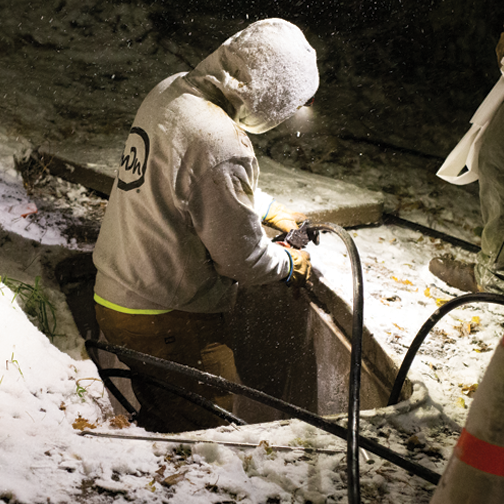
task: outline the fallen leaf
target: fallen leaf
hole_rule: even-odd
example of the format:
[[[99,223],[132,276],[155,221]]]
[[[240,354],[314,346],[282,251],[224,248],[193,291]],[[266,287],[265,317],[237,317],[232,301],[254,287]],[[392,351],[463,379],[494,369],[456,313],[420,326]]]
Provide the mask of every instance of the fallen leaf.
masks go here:
[[[407,440],[406,447],[409,451],[413,451],[414,449],[421,448],[426,445],[422,442],[421,442],[417,435],[413,435]]]
[[[476,331],[477,327],[477,325],[472,322],[461,322],[459,326],[455,326],[455,328],[459,333],[459,337],[469,336],[471,334]]]
[[[81,430],[82,431],[89,428],[90,429],[94,429],[96,428],[96,424],[92,424],[85,418],[79,416],[74,422],[72,425],[73,428],[77,430]]]
[[[121,429],[126,428],[130,426],[130,423],[127,418],[123,415],[117,415],[109,420],[110,427],[117,429]]]
[[[401,298],[399,296],[395,295],[391,296],[383,299],[387,300],[385,301],[396,302],[401,301]]]
[[[174,485],[181,481],[185,477],[185,473],[179,472],[171,475],[164,479],[162,483],[165,486],[169,487]]]
[[[268,455],[271,455],[273,453],[273,449],[271,448],[269,443],[265,440],[261,440],[258,446],[264,448],[264,449]]]
[[[490,351],[494,349],[484,342],[480,340],[481,341],[474,341],[471,343],[476,344],[477,344],[479,348],[472,349],[478,353],[482,353]]]
[[[465,399],[461,397],[459,397],[456,402],[456,405],[461,408],[466,409],[467,407],[465,401]]]
[[[392,276],[392,279],[397,282],[406,285],[411,285],[412,287],[413,283],[411,281],[407,280],[401,280],[394,276]]]
[[[469,397],[473,397],[473,396],[476,391],[478,387],[478,383],[468,386],[462,386],[461,390],[463,394],[467,395]]]

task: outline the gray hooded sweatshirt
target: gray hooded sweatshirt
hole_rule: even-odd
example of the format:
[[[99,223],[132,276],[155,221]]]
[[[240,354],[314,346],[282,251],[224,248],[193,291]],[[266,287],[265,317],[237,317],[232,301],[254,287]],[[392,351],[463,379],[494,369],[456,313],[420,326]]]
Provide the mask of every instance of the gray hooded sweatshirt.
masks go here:
[[[148,95],[140,107],[129,134],[94,253],[94,261],[98,270],[94,298],[101,304],[126,313],[156,313],[174,309],[192,312],[210,313],[228,310],[234,299],[238,283],[245,285],[264,284],[284,279],[289,273],[289,258],[284,249],[267,238],[261,226],[261,211],[257,189],[259,168],[251,143],[245,132],[263,133],[291,116],[315,94],[319,82],[315,52],[297,27],[279,18],[256,22],[233,36],[189,73],[175,75],[161,82]]]

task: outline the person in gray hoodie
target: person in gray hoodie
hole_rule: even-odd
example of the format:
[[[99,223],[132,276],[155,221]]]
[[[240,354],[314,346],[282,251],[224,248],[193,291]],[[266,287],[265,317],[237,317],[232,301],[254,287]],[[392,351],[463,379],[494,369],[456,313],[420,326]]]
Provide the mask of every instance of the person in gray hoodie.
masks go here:
[[[285,248],[266,237],[262,224],[287,232],[306,217],[280,205],[258,189],[259,166],[247,132],[258,134],[268,131],[292,116],[315,95],[319,82],[315,51],[295,25],[280,19],[267,19],[252,24],[226,41],[192,71],[171,76],[160,83],[148,94],[138,111],[129,134],[93,256],[97,271],[95,294],[97,319],[104,336],[109,342],[192,366],[234,380],[238,380],[223,316],[233,305],[238,285],[256,285],[281,281],[302,285],[310,275],[311,266],[308,252]],[[138,423],[150,430],[167,432],[213,427],[221,421],[174,395],[156,390],[135,379],[133,387],[141,405]],[[228,410],[233,408],[233,397],[176,376],[164,375],[175,382],[201,394]]]

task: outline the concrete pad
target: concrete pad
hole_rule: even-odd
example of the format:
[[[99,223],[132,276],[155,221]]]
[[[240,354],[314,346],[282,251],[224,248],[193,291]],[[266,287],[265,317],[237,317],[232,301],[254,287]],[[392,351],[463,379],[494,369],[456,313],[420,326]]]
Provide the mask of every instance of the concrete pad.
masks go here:
[[[67,163],[70,165],[77,165],[113,179],[116,171],[119,167],[127,134],[127,130],[118,135],[89,135],[84,140],[80,138],[72,139],[68,139],[60,142],[54,141],[42,144],[39,149],[39,153],[45,153],[48,159],[53,158]]]
[[[383,194],[366,190],[345,182],[293,168],[288,168],[268,157],[258,157],[261,171],[259,179],[259,186],[265,192],[273,196],[278,201],[286,206],[306,214],[312,220],[318,222],[329,222],[346,227],[377,223],[382,219],[384,200]]]
[[[109,196],[113,186],[114,176],[74,162],[46,152],[40,152],[40,161],[43,166],[48,169],[53,176],[59,177],[69,182],[82,185],[87,188],[98,192],[105,196]]]
[[[330,222],[345,227],[377,223],[381,221],[384,203],[383,194],[366,190],[345,182],[293,168],[288,168],[268,157],[258,157],[261,172],[259,183],[260,188],[288,207],[295,205],[295,210],[302,212],[316,222]],[[50,150],[41,152],[44,164],[52,174],[74,183],[79,183],[109,196],[118,163],[119,155],[115,164],[110,158],[111,152],[107,151],[109,155],[108,162],[94,163],[88,157],[77,155],[71,156],[68,151],[52,146]]]

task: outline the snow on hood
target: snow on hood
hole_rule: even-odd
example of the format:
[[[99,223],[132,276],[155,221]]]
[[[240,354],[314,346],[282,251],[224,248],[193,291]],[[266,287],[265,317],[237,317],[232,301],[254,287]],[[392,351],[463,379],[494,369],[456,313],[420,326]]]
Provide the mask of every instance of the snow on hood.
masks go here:
[[[316,52],[309,44],[300,29],[294,25],[282,19],[266,19],[254,23],[231,37],[187,75],[186,79],[219,105],[223,107],[233,120],[239,124],[241,128],[251,133],[263,133],[273,128],[290,117],[314,95],[319,85],[319,78],[316,60]]]

